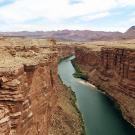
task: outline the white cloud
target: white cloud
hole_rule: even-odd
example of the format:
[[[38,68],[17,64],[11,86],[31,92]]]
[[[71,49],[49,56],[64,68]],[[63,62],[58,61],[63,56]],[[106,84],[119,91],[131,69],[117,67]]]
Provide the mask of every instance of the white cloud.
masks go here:
[[[1,31],[25,31],[23,30],[32,31],[38,31],[36,30],[40,31],[44,31],[57,30],[69,29],[70,30],[79,30],[90,29],[93,27],[87,28],[89,27],[75,24],[70,25],[66,24],[58,24],[60,25],[56,24],[47,24],[49,25],[44,24],[40,25],[28,24],[11,24],[10,26],[9,24],[7,28],[7,25],[3,25],[5,26],[1,27]]]
[[[133,23],[135,23],[135,18],[131,18],[129,21]]]
[[[135,0],[115,0],[118,2],[123,6],[131,5],[135,5]]]
[[[20,21],[23,20],[32,18],[36,16],[43,17],[47,18],[51,20],[55,20],[64,19],[69,17],[80,16],[91,13],[100,12],[102,12],[108,10],[115,4],[114,0],[104,0],[104,5],[103,3],[101,7],[101,0],[93,0],[95,1],[87,0],[83,0],[83,2],[79,4],[75,5],[70,5],[68,2],[68,0],[32,0],[19,0],[14,3],[8,6],[4,7],[0,9],[0,14],[5,17],[9,19],[17,21],[20,20]]]
[[[131,26],[114,26],[110,27],[97,27],[99,28],[95,27],[91,27],[92,30],[99,31],[109,31],[107,32],[115,31],[124,32]]]
[[[81,20],[86,21],[90,21],[101,18],[108,16],[110,13],[108,12],[103,12],[94,14],[90,15],[87,15],[82,17]]]
[[[72,18],[70,17],[82,16],[82,19],[86,20],[92,20],[104,17],[108,15],[109,15],[109,11],[114,8],[124,6],[131,5],[135,5],[135,0],[87,0],[82,0],[82,2],[77,4],[69,4],[69,0],[16,0],[16,2],[12,3],[12,4],[1,7],[0,8],[0,13],[1,19],[2,19],[8,24],[6,28],[13,29],[20,29],[20,28],[28,30],[29,30],[31,26],[31,30],[34,29],[44,28],[49,27],[46,29],[52,29],[54,25],[55,26],[61,28],[65,27],[63,26],[71,27],[73,27],[66,24],[61,24],[61,22],[65,19]],[[43,18],[47,19],[51,22],[50,24],[34,25],[23,24],[23,22],[34,18]],[[54,24],[57,23],[57,26]],[[2,1],[4,0],[0,0],[0,2]],[[52,26],[52,22],[54,23]],[[78,26],[75,27],[78,28]]]

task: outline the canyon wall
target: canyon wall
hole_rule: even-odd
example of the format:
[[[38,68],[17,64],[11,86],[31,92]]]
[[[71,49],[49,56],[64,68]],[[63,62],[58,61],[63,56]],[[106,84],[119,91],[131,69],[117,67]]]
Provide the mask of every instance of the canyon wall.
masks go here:
[[[70,48],[65,54],[61,49],[61,54],[57,54],[59,49],[60,48],[48,46],[50,47],[43,46],[39,47],[34,45],[26,46],[20,45],[18,42],[15,46],[10,44],[6,46],[0,46],[0,135],[70,135],[68,134],[77,135],[81,135],[83,131],[82,121],[79,113],[75,106],[74,97],[72,92],[67,88],[63,86],[59,80],[57,70],[59,58],[71,54]],[[63,51],[65,50],[63,46]]]
[[[88,73],[89,78],[88,82],[92,83],[102,90],[114,100],[118,103],[125,119],[129,122],[135,127],[135,49],[131,48],[107,47],[101,47],[101,49],[94,49],[87,47],[77,47],[75,50],[76,59],[75,63],[79,65],[81,69]]]

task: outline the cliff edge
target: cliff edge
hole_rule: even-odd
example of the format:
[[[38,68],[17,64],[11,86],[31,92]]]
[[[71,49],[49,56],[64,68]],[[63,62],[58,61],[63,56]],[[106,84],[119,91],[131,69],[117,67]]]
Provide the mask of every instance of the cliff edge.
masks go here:
[[[131,45],[126,43],[121,43],[120,47],[118,43],[114,45],[111,44],[106,42],[104,45],[100,43],[96,45],[98,46],[93,45],[77,47],[75,50],[76,60],[76,64],[78,64],[82,70],[86,71],[89,77],[89,82],[94,84],[95,85],[100,89],[104,90],[106,94],[110,96],[115,101],[118,103],[125,119],[129,122],[135,127],[135,51],[134,44]]]
[[[70,135],[68,134],[77,135],[82,135],[83,131],[82,121],[79,113],[75,106],[74,96],[70,90],[62,85],[59,80],[57,71],[58,63],[59,59],[65,55],[69,55],[71,52],[70,47],[65,54],[61,49],[61,54],[58,54],[58,49],[55,45],[54,47],[50,46],[44,45],[44,40],[37,39],[17,38],[2,38],[0,41],[0,135]],[[63,46],[63,51],[66,49]]]

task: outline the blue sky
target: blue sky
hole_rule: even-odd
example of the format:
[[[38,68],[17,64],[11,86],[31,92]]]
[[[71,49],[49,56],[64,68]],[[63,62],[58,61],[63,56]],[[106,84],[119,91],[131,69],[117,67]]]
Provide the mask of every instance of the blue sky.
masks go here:
[[[0,0],[0,5],[1,7],[4,6],[11,4],[15,2],[15,0]]]
[[[44,30],[42,31],[55,30],[69,29],[78,30],[94,30],[115,31],[119,31],[124,32],[130,27],[134,25],[135,25],[135,0],[0,0],[0,31],[20,31],[24,30],[33,31],[38,31]]]
[[[69,0],[69,4],[72,5],[82,3],[82,1],[80,0]]]

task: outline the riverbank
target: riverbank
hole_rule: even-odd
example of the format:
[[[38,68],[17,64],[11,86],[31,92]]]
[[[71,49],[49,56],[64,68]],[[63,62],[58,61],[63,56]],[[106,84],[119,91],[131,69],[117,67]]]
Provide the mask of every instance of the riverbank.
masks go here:
[[[67,86],[72,88],[72,89],[76,94],[77,100],[77,104],[81,113],[83,116],[84,124],[85,122],[86,135],[130,135],[134,135],[135,133],[135,132],[134,128],[129,125],[122,117],[119,113],[119,112],[114,106],[113,102],[105,95],[95,87],[93,86],[95,85],[91,85],[85,81],[82,80],[78,78],[79,79],[77,79],[73,77],[73,72],[74,74],[75,70],[72,65],[70,60],[72,59],[70,58],[69,58],[59,64],[59,73],[62,79],[63,83]]]
[[[60,76],[59,77],[60,83],[62,84],[66,91],[65,92],[65,96],[70,98],[68,98],[69,100],[68,101],[70,102],[70,106],[68,106],[68,108],[71,112],[69,113],[71,113],[73,109],[75,114],[79,119],[80,119],[78,124],[80,124],[80,128],[79,126],[77,130],[80,130],[81,131],[79,135],[85,135],[86,133],[85,132],[85,128],[83,118],[81,113],[79,109],[78,108],[77,104],[77,100],[75,92],[70,88],[72,87],[67,87],[63,82]],[[61,104],[65,101],[60,101],[60,105]],[[59,99],[61,100],[60,97]]]
[[[80,78],[86,81],[88,81],[88,74],[86,72],[82,71],[80,67],[78,66],[80,65],[75,64],[75,58],[71,60],[71,62],[73,66],[75,69],[75,73],[72,75],[76,78]]]
[[[79,82],[85,85],[89,85],[95,88],[97,88],[98,91],[105,95],[113,102],[115,107],[116,107],[116,109],[120,110],[122,115],[123,115],[122,112],[122,111],[119,105],[115,99],[111,96],[108,94],[110,93],[108,93],[103,89],[100,88],[100,86],[96,86],[93,82],[89,80],[89,76],[88,76],[87,72],[81,69],[78,64],[75,63],[75,59],[71,60],[71,62],[73,66],[75,69],[75,73],[72,75],[76,78],[79,78],[83,80],[81,81],[80,79]],[[82,77],[82,76],[86,76],[87,77]],[[81,72],[81,76],[80,74]],[[125,117],[124,115],[123,117]]]
[[[134,59],[134,52],[135,50],[132,48],[118,48],[113,47],[107,48],[100,48],[99,50],[95,50],[89,47],[89,46],[87,47],[80,47],[76,48],[75,52],[76,58],[76,64],[79,65],[80,69],[88,73],[88,81],[102,90],[118,104],[124,118],[125,119],[131,124],[135,127],[135,93],[134,72],[132,69],[134,68],[134,64],[133,60],[129,65],[129,61]]]
[[[63,89],[59,90],[59,95],[57,95],[58,100],[57,104],[57,108],[55,109],[55,113],[52,114],[51,123],[50,121],[51,126],[49,130],[49,135],[53,135],[51,134],[58,135],[70,135],[68,134],[77,135],[85,135],[85,132],[83,123],[81,115],[77,107],[76,106],[76,99],[74,94],[71,90],[71,89],[67,87],[63,84],[61,82]]]
[[[119,102],[111,95],[110,94],[110,93],[106,91],[107,90],[99,85],[96,86],[96,83],[93,83],[93,81],[90,81],[93,79],[89,79],[89,77],[87,73],[87,71],[81,69],[78,64],[75,63],[75,59],[74,59],[70,62],[72,62],[74,69],[75,67],[76,72],[73,74],[75,78],[79,78],[84,80],[85,81],[84,84],[88,84],[92,86],[93,87],[97,87],[98,91],[102,93],[108,97],[113,103],[115,108],[117,109],[124,119],[134,127],[135,125],[131,123],[129,118],[125,116],[127,115],[124,113],[124,109],[120,106]],[[82,77],[82,76],[86,76],[87,77]],[[79,74],[82,73],[81,75]]]

